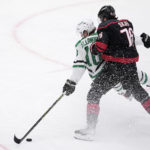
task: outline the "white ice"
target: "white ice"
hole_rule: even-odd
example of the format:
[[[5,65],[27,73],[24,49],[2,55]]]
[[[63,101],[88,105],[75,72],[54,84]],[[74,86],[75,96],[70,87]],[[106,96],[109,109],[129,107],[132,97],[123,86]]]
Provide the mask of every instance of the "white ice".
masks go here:
[[[0,150],[89,150],[149,150],[150,134],[150,117],[136,100],[131,101],[131,102],[118,95],[112,90],[101,99],[101,111],[97,128],[96,140],[92,142],[88,142],[76,140],[73,137],[74,130],[85,127],[86,123],[86,95],[90,87],[91,80],[86,73],[77,86],[75,93],[68,97],[64,96],[58,104],[53,108],[29,135],[28,137],[34,140],[28,144],[25,140],[19,145],[13,142],[14,133],[20,139],[28,130],[62,93],[62,87],[71,74],[71,68],[72,62],[75,56],[75,51],[74,46],[78,39],[75,31],[76,25],[82,18],[92,18],[97,26],[97,13],[102,5],[108,4],[112,4],[116,9],[117,16],[122,19],[123,18],[131,20],[134,25],[135,34],[138,35],[143,32],[150,33],[150,23],[149,19],[150,9],[150,4],[149,0],[144,0],[140,1],[134,0],[48,0],[0,0]],[[149,65],[150,51],[142,46],[138,47],[140,57],[138,67],[150,74]]]

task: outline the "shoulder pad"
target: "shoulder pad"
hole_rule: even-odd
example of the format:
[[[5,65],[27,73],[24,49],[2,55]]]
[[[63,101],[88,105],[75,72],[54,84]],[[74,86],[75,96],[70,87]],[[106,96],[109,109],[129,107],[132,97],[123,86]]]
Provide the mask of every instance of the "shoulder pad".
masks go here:
[[[119,20],[115,19],[111,19],[109,20],[108,20],[104,22],[99,25],[98,29],[102,29],[106,28],[114,22],[117,22]]]
[[[75,45],[75,47],[79,47],[78,46],[84,38],[82,38],[82,39],[78,41]]]
[[[75,47],[79,47],[78,46],[81,42],[81,40],[79,40],[75,45]]]
[[[97,32],[94,33],[89,36],[97,36]]]

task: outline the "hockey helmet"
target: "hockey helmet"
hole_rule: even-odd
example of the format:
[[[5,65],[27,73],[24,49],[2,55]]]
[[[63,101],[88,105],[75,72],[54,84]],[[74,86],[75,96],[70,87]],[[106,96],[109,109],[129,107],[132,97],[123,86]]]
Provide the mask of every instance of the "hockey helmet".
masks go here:
[[[78,34],[79,33],[82,37],[84,31],[87,31],[88,33],[88,34],[95,30],[96,28],[92,20],[88,19],[85,19],[83,20],[77,24],[76,30]]]
[[[115,19],[116,18],[115,9],[110,5],[106,5],[102,7],[98,13],[98,17],[102,20],[100,21],[104,21],[104,18],[109,19]]]

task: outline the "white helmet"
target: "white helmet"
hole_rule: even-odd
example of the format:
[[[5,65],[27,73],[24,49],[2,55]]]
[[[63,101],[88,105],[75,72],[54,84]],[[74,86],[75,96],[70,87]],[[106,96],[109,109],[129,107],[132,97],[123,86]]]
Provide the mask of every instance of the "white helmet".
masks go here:
[[[93,31],[93,30],[97,28],[95,27],[93,21],[89,19],[85,19],[83,20],[79,23],[77,25],[76,31],[82,35],[84,31],[87,31],[89,33]]]

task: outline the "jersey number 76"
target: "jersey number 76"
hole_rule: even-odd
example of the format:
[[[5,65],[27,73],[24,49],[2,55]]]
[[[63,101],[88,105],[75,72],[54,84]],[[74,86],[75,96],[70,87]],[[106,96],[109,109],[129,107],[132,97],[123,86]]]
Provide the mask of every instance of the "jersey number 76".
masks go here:
[[[134,42],[134,36],[132,28],[127,28],[129,29],[125,28],[121,30],[120,29],[120,33],[125,33],[127,37],[129,43],[129,47],[133,46]]]

